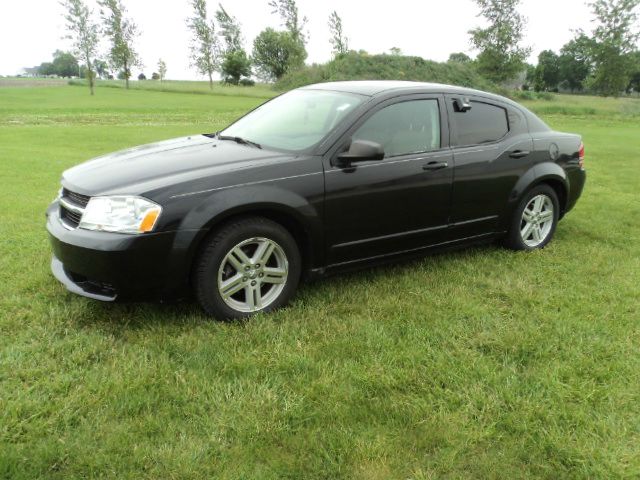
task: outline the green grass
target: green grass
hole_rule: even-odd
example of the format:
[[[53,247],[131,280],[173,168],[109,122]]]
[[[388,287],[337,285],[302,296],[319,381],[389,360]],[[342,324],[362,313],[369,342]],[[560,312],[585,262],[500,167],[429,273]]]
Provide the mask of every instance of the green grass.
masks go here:
[[[296,479],[575,478],[638,478],[640,474],[640,207],[640,122],[634,102],[568,96],[528,105],[536,109],[551,105],[596,109],[593,115],[555,113],[544,117],[555,129],[582,133],[587,147],[588,185],[579,205],[560,224],[555,241],[543,251],[530,254],[509,252],[490,245],[337,277],[304,286],[290,308],[241,323],[218,323],[203,316],[195,305],[101,304],[69,294],[51,277],[43,211],[56,193],[62,170],[95,155],[127,146],[192,133],[215,130],[261,101],[246,97],[100,89],[93,99],[79,87],[0,89],[0,478]]]

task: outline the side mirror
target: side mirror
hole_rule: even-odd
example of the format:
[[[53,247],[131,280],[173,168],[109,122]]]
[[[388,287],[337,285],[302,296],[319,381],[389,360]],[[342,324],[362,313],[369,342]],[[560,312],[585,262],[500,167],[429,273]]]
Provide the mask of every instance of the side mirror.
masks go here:
[[[385,156],[383,146],[378,143],[364,140],[356,140],[352,142],[348,151],[338,154],[337,159],[341,165],[347,165],[354,162],[382,160]]]
[[[461,112],[463,113],[468,111],[472,109],[472,107],[471,103],[469,99],[464,97],[462,98],[455,98],[453,104],[454,102],[454,110],[457,112]]]

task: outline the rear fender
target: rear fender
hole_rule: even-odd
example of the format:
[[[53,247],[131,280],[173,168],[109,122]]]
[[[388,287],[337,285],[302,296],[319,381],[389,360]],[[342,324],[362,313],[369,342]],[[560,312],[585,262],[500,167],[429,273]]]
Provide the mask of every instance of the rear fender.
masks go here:
[[[505,213],[499,225],[499,231],[505,232],[509,229],[509,225],[513,214],[525,193],[535,186],[546,181],[554,182],[562,185],[566,192],[568,191],[568,181],[565,171],[557,164],[550,162],[544,162],[533,166],[520,177],[510,194]],[[561,204],[561,210],[564,210],[565,206]],[[559,198],[562,203],[563,198]],[[564,199],[567,198],[565,193]]]

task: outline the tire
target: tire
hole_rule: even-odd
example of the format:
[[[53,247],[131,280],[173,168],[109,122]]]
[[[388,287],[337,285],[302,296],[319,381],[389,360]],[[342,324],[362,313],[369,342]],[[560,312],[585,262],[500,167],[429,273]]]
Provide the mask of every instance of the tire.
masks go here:
[[[560,209],[557,195],[554,189],[545,183],[533,188],[525,194],[515,211],[511,220],[509,230],[504,242],[505,247],[515,250],[531,251],[544,248],[553,238],[558,222]]]
[[[277,223],[262,217],[244,217],[228,223],[215,232],[206,240],[196,260],[194,267],[193,282],[196,298],[206,313],[218,319],[240,319],[262,312],[269,312],[286,305],[297,290],[301,272],[301,256],[296,242],[287,230]]]

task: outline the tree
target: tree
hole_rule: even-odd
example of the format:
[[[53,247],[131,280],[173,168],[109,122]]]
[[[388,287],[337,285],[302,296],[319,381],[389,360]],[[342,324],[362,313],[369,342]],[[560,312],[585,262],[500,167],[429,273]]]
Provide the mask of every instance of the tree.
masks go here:
[[[389,49],[390,54],[394,56],[401,56],[402,54],[402,50],[398,47],[393,47]]]
[[[223,56],[220,69],[225,82],[237,85],[243,76],[247,77],[251,76],[251,62],[246,52],[243,47],[243,42],[240,24],[236,18],[232,16],[219,3],[219,8],[216,13],[216,19],[219,25],[219,35],[222,39],[224,43]]]
[[[336,11],[333,11],[330,16],[328,23],[331,35],[330,42],[332,46],[332,51],[335,56],[342,55],[348,52],[348,38],[344,34],[342,20]]]
[[[593,32],[594,42],[593,56],[595,67],[591,83],[591,87],[606,96],[610,95],[617,96],[627,88],[631,73],[631,66],[628,55],[637,48],[636,44],[640,36],[636,24],[638,17],[636,9],[640,4],[640,0],[597,0],[588,4],[593,11],[597,25]]]
[[[295,0],[270,0],[269,5],[274,9],[272,13],[278,14],[281,18],[284,26],[294,40],[300,42],[300,43],[304,49],[307,39],[303,31],[308,21],[306,16],[300,18],[297,6]],[[306,49],[305,51],[305,59],[306,57]]]
[[[476,60],[479,72],[493,81],[502,83],[514,78],[526,67],[525,60],[530,52],[530,48],[518,45],[523,39],[524,24],[525,18],[516,11],[521,0],[475,0],[480,8],[480,16],[484,17],[489,24],[488,28],[477,28],[470,31],[472,45],[479,53]]]
[[[68,77],[79,76],[79,66],[77,60],[72,53],[56,50],[54,53],[54,58],[52,63],[53,73],[61,77]]]
[[[167,69],[166,63],[161,59],[159,59],[158,64],[158,75],[160,82],[163,82],[166,77]]]
[[[241,77],[251,77],[251,62],[243,48],[239,50],[231,51],[225,54],[221,67],[221,72],[226,83],[238,85]]]
[[[538,59],[538,64],[535,71],[534,82],[534,87],[536,91],[543,91],[556,90],[560,81],[559,68],[559,58],[557,54],[550,50],[545,50],[540,53]]]
[[[448,59],[448,62],[455,63],[461,63],[465,64],[473,62],[472,61],[472,59],[467,55],[466,54],[461,52],[456,52],[458,53],[451,53]]]
[[[191,58],[192,66],[196,67],[199,73],[208,76],[210,88],[213,89],[213,73],[218,69],[220,61],[220,51],[218,39],[215,32],[215,26],[214,21],[208,21],[206,0],[191,0],[191,4],[193,9],[193,16],[187,20],[187,24],[192,33]]]
[[[628,88],[627,88],[630,93],[635,92],[640,98],[640,51],[637,51],[628,56],[632,66]]]
[[[37,66],[37,74],[41,76],[45,76],[56,75],[56,72],[54,66],[52,62],[42,62],[38,68]]]
[[[120,0],[98,0],[101,10],[101,16],[103,21],[104,33],[110,40],[111,44],[109,52],[109,58],[111,65],[114,70],[121,70],[125,83],[125,87],[129,89],[129,79],[131,75],[131,68],[140,64],[139,57],[132,44],[139,33],[136,24],[130,19],[126,17],[126,9]]]
[[[259,76],[267,80],[275,80],[279,79],[287,72],[303,66],[306,53],[304,47],[298,40],[294,39],[290,32],[280,32],[276,31],[271,28],[268,28],[263,31],[255,38],[253,48],[253,63],[257,67]]]
[[[558,61],[559,65],[559,75],[560,79],[572,93],[578,90],[583,90],[585,81],[591,73],[593,61],[592,57],[594,46],[594,41],[582,32],[579,31],[575,38],[570,41],[562,47]]]
[[[151,78],[151,79],[157,81],[158,79],[159,81],[161,77],[160,77],[159,73],[155,72],[153,72]]]
[[[523,85],[523,90],[530,90],[533,85],[534,85],[535,81],[536,72],[536,68],[534,65],[528,64],[526,65],[525,74],[525,82]]]
[[[146,80],[147,78],[145,74],[144,73],[140,73],[138,76],[138,80],[141,81]]]
[[[93,63],[93,59],[96,53],[98,44],[98,25],[91,18],[91,12],[82,0],[65,0],[60,3],[66,10],[65,19],[67,23],[66,27],[69,34],[66,36],[73,41],[74,53],[81,58],[85,66],[91,95],[94,95],[94,81],[95,77]]]
[[[243,50],[242,42],[243,42],[240,24],[237,19],[228,13],[220,3],[216,14],[216,20],[219,26],[219,36],[224,40],[224,52],[227,53],[233,51]]]
[[[93,62],[94,70],[98,77],[103,78],[107,78],[109,74],[109,70],[107,62],[103,60],[94,60]]]

